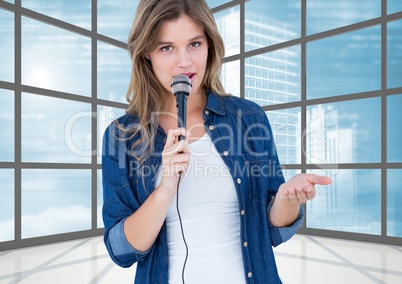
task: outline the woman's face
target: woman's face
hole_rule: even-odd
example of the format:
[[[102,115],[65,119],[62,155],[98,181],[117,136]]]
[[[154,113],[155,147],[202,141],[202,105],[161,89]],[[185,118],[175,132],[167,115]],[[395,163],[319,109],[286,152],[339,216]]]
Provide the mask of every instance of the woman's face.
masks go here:
[[[208,44],[206,36],[202,27],[196,24],[192,19],[185,15],[183,15],[176,20],[165,22],[162,27],[158,46],[146,57],[151,61],[154,72],[156,76],[161,83],[167,90],[171,89],[172,78],[180,74],[185,74],[190,78],[192,85],[192,89],[191,93],[195,94],[199,92],[201,83],[205,75],[208,52]]]

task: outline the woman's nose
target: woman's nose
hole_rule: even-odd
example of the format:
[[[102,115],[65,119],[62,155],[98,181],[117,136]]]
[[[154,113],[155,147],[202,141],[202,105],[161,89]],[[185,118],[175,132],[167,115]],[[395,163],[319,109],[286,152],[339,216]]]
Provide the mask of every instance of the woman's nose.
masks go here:
[[[177,63],[178,67],[186,67],[190,66],[192,62],[191,57],[191,56],[187,50],[183,50],[178,53]]]

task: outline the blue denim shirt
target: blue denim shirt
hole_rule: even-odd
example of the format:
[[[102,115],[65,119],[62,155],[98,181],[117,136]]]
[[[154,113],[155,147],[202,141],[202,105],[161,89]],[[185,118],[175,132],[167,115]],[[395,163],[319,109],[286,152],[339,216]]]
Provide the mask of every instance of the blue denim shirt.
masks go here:
[[[274,143],[273,135],[267,117],[262,109],[254,103],[247,100],[231,96],[218,96],[209,92],[206,106],[204,111],[205,127],[219,153],[230,171],[237,193],[239,205],[239,214],[241,221],[241,241],[246,283],[281,283],[277,270],[272,247],[290,239],[301,225],[304,215],[302,208],[296,221],[289,227],[280,228],[272,226],[268,219],[268,213],[279,186],[284,182]],[[138,164],[131,154],[131,147],[138,137],[131,137],[132,133],[120,130],[112,123],[104,133],[102,164],[103,185],[104,191],[103,219],[105,228],[104,239],[107,249],[114,262],[123,267],[128,267],[137,262],[135,283],[154,283],[161,284],[168,283],[168,251],[166,225],[163,225],[157,238],[151,248],[144,252],[137,251],[128,243],[123,231],[123,225],[126,218],[135,212],[154,190],[158,169],[161,164],[161,155],[167,135],[159,126],[156,130],[152,154],[144,163],[144,171],[139,171]],[[128,114],[118,119],[120,125],[128,128],[138,125],[138,117]],[[144,150],[139,147],[133,147],[137,154]]]

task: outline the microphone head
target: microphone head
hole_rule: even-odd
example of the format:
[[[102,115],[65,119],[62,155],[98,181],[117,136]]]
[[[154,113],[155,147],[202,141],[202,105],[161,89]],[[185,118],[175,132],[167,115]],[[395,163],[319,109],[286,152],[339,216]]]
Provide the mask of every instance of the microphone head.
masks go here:
[[[181,74],[174,77],[171,84],[172,92],[174,94],[176,94],[178,92],[183,92],[188,94],[189,95],[191,91],[191,86],[192,88],[191,82],[188,76],[184,75]]]

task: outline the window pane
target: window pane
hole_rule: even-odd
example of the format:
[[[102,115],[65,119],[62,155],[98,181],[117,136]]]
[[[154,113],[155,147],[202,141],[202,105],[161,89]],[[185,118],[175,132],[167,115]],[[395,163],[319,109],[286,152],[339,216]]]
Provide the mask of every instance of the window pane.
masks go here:
[[[380,26],[377,26],[311,42],[307,44],[307,98],[310,99],[362,92],[377,90],[381,88],[381,34]]]
[[[26,238],[56,234],[85,230],[91,229],[91,170],[48,169],[22,169],[22,238]]]
[[[123,115],[125,114],[125,109],[115,108],[104,106],[98,106],[98,131],[97,129],[98,135],[98,163],[101,163],[101,159],[103,151],[102,148],[102,143],[104,132],[111,122]]]
[[[14,171],[11,169],[0,169],[0,179],[1,183],[0,190],[0,242],[14,240],[14,205]]]
[[[14,161],[14,99],[14,93],[11,91],[0,89],[0,122],[1,126],[0,131],[0,162],[10,162]]]
[[[23,7],[30,9],[49,16],[87,29],[91,29],[91,0],[75,0],[71,1],[53,0],[22,0],[21,3]]]
[[[0,30],[0,39],[1,37],[0,46],[0,60],[1,64],[0,73],[0,80],[5,81],[14,82],[14,14],[0,8],[0,17],[1,21]]]
[[[387,6],[388,14],[394,13],[402,11],[402,1],[398,0],[387,0]]]
[[[398,20],[400,21],[390,22],[387,25],[387,77],[388,83],[387,81],[388,88],[402,87],[402,20]]]
[[[356,170],[316,171],[312,172],[321,175],[326,175],[332,178],[332,184],[327,186],[316,186],[317,194],[315,198],[307,203],[306,226],[309,228],[313,228],[342,231],[381,235],[381,170],[376,170],[354,169]]]
[[[237,61],[233,61],[225,63],[222,66],[221,74],[220,78],[224,88],[227,93],[230,93],[235,96],[240,97],[240,62],[238,59]]]
[[[27,162],[85,163],[91,163],[91,122],[92,116],[90,104],[65,100],[30,94],[22,94],[22,161]]]
[[[267,0],[255,0],[251,1],[247,1],[245,5],[245,16],[246,20],[245,27],[245,50],[248,51],[276,44],[300,37],[301,31],[301,11],[300,0],[289,0],[285,1]]]
[[[102,215],[103,198],[103,194],[102,175],[102,170],[98,170],[97,173],[97,228],[104,228],[103,220]]]
[[[402,169],[389,169],[388,172],[387,185],[388,183],[387,198],[387,235],[389,236],[402,237],[402,186],[401,188],[402,180]]]
[[[387,162],[402,162],[402,137],[401,133],[402,117],[402,95],[387,96]]]
[[[377,0],[365,0],[363,6],[361,0],[307,0],[307,34],[312,34],[360,22],[381,16],[381,1]]]
[[[301,118],[300,108],[293,108],[291,109],[285,109],[266,112],[268,116],[269,120],[273,133],[277,151],[278,152],[279,160],[281,164],[301,164],[301,153],[300,148],[301,142],[300,133],[301,121],[300,116]]]
[[[139,1],[139,0],[128,1],[118,0],[113,1],[105,0],[98,0],[98,26],[97,28],[99,33],[115,39],[119,40],[123,42],[127,42],[128,37],[129,33]]]
[[[331,163],[329,164],[344,163],[370,163],[381,162],[381,102],[380,98],[366,99],[326,104],[307,107],[307,126],[305,134],[306,138],[306,155],[307,163],[314,164]]]
[[[126,95],[130,80],[131,72],[131,61],[127,50],[122,49],[111,45],[100,42],[98,42],[98,58],[97,62],[98,76],[98,98],[119,102],[127,103]]]
[[[225,57],[231,56],[240,53],[240,11],[239,6],[235,7],[231,8],[215,14],[214,15],[219,31],[223,39],[225,47]]]
[[[31,86],[49,89],[87,96],[91,96],[91,40],[87,38],[75,34],[43,23],[22,17],[22,83]]]
[[[251,57],[245,59],[245,97],[250,100],[262,106],[288,102],[292,102],[300,100],[301,82],[300,53],[300,46],[295,46],[284,49]]]
[[[213,8],[221,5],[231,1],[232,0],[206,0],[206,1],[208,5],[211,9]]]

